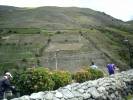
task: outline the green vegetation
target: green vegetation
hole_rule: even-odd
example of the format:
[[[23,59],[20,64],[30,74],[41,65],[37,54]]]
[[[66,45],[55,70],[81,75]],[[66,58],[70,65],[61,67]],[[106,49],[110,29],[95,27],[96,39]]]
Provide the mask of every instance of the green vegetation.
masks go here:
[[[54,88],[54,90],[59,89],[57,88],[62,87],[72,82],[72,78],[70,73],[66,71],[55,71],[53,72],[52,73],[52,79],[55,83]]]
[[[34,92],[50,90],[54,90],[64,86],[68,84],[72,83],[72,74],[66,71],[50,71],[47,69],[43,67],[37,67],[39,68],[32,69],[28,69],[24,71],[14,71],[14,75],[13,73],[14,79],[13,77],[12,83],[14,84],[21,94],[22,95],[26,94],[30,94]],[[77,72],[77,73],[73,75],[73,79],[77,82],[85,82],[85,81],[97,79],[103,77],[103,73],[100,71],[96,69],[90,69],[86,68],[88,69],[83,69],[85,70],[81,72]]]
[[[114,18],[108,15],[103,12],[100,12],[85,8],[81,8],[71,7],[67,8],[59,7],[42,7],[31,9],[12,7],[4,6],[0,6],[0,10],[1,14],[0,19],[0,57],[1,55],[0,62],[0,74],[9,68],[12,70],[16,70],[20,69],[24,70],[28,66],[45,66],[44,62],[42,58],[48,58],[47,49],[51,54],[58,49],[62,50],[61,52],[77,53],[84,52],[92,52],[89,57],[92,58],[95,56],[97,56],[96,62],[103,63],[102,67],[109,62],[115,63],[119,66],[121,70],[127,69],[129,58],[128,51],[126,46],[123,42],[123,39],[128,38],[132,45],[133,42],[133,29],[131,25],[132,21],[127,23],[120,20]],[[72,47],[76,50],[69,50],[65,44],[71,45],[75,43],[77,44]],[[74,69],[74,68],[68,66],[69,70]],[[53,47],[57,47],[58,48],[50,49]],[[100,59],[105,61],[97,61]],[[82,65],[89,64],[86,63]],[[54,56],[49,56],[52,57]],[[85,61],[80,64],[85,62]]]
[[[93,60],[101,65],[100,68],[105,69],[105,64],[112,62],[119,66],[120,70],[124,70],[128,68],[129,58],[127,44],[122,43],[124,39],[129,39],[131,46],[133,43],[133,34],[132,22],[124,22],[120,20],[114,18],[104,13],[85,8],[80,8],[72,7],[68,8],[56,7],[42,7],[31,9],[4,6],[0,6],[0,57],[0,74],[7,70],[14,73],[14,77],[13,82],[22,95],[26,94],[30,94],[34,92],[50,90],[54,90],[66,85],[72,82],[72,79],[77,82],[82,82],[96,79],[100,78],[104,76],[103,71],[94,69],[87,68],[77,71],[81,65],[88,65],[89,60]],[[66,67],[61,69],[66,69],[72,73],[65,71],[50,71],[47,69],[38,66],[43,66],[47,65],[46,67],[53,69],[54,65],[55,53],[58,49],[59,50],[56,56],[59,64],[59,69],[64,63]],[[63,55],[66,60],[62,60]],[[73,62],[68,64],[70,60]],[[67,59],[71,56],[72,59]],[[36,67],[35,70],[31,68]],[[75,66],[73,63],[75,60]],[[31,69],[28,69],[30,65]],[[77,72],[74,75],[73,72]]]
[[[93,80],[104,77],[104,74],[101,70],[89,68],[85,68],[85,69],[80,70],[82,71],[77,72],[74,74],[73,75],[73,79],[77,81],[75,82],[81,82],[79,83],[84,82],[89,80]]]
[[[31,62],[31,60],[35,62],[34,59],[30,59],[34,57],[34,54],[32,50],[33,48],[31,46],[27,46],[23,45],[23,46],[8,44],[3,44],[5,45],[1,45],[0,48],[1,53],[0,54],[1,58],[0,59],[0,73],[2,73],[6,70],[10,69],[11,72],[12,70],[17,69],[17,70],[20,69],[20,70],[29,65],[26,64],[29,62]],[[26,60],[24,63],[23,59],[27,59]]]
[[[40,29],[38,28],[0,28],[0,35],[2,35],[3,37],[3,35],[16,34],[40,34]]]
[[[30,93],[41,91],[52,90],[54,86],[54,81],[52,79],[51,74],[48,69],[40,68],[36,68],[38,69],[31,69],[24,71],[20,72],[16,71],[18,72],[14,73],[13,83],[13,85],[14,83],[18,91],[19,90],[21,94],[21,95],[28,94],[32,94]]]
[[[133,96],[132,94],[130,94],[123,99],[127,100],[132,100]]]
[[[72,80],[71,75],[69,72],[63,71],[54,71],[52,72],[45,68],[41,67],[34,69],[28,69],[25,71],[20,71],[22,72],[16,71],[14,73],[14,77],[12,81],[13,83],[17,88],[17,90],[19,90],[21,94],[22,95],[26,94],[30,94],[34,92],[43,91],[57,89],[60,87],[62,87],[70,83],[71,83]]]
[[[72,29],[87,28],[99,26],[108,26],[126,30],[131,28],[128,24],[114,18],[104,13],[100,12],[85,8],[81,8],[71,7],[67,8],[57,7],[41,7],[32,9],[18,8],[16,7],[0,6],[0,11],[2,16],[0,16],[0,27],[13,28],[43,28],[52,30],[63,29]]]
[[[77,73],[73,75],[73,79],[77,81],[75,82],[80,82],[78,83],[84,82],[88,80],[89,80],[90,76],[89,74],[91,74],[86,71],[78,71],[80,72],[75,72]]]
[[[35,65],[36,66],[44,66],[42,65],[44,64],[40,65],[36,63],[40,61],[39,57],[48,57],[43,54],[45,54],[45,50],[47,49],[49,45],[48,43],[50,43],[54,45],[54,43],[57,43],[56,48],[60,42],[61,46],[63,44],[72,43],[83,44],[82,48],[80,48],[79,53],[82,52],[99,52],[103,53],[106,57],[104,59],[108,58],[113,62],[118,63],[118,66],[120,66],[120,69],[127,69],[127,66],[126,66],[122,68],[123,64],[128,64],[129,57],[128,56],[128,51],[126,46],[122,41],[125,37],[130,35],[130,39],[131,43],[133,41],[131,40],[133,37],[130,33],[121,31],[117,29],[106,27],[102,28],[98,28],[88,29],[84,29],[76,30],[78,29],[68,30],[55,30],[57,31],[40,30],[41,34],[33,34],[29,32],[30,28],[25,28],[20,32],[22,33],[13,34],[15,33],[8,34],[1,32],[0,47],[0,55],[2,56],[0,59],[0,73],[2,73],[9,68],[13,70],[17,69],[24,69],[29,66]],[[70,53],[74,52],[78,52],[76,51],[69,51]],[[28,32],[23,34],[23,31]],[[102,56],[101,55],[101,59],[103,59]],[[31,30],[33,30],[32,27]],[[11,29],[14,30],[16,29]],[[77,47],[72,47],[75,48]]]

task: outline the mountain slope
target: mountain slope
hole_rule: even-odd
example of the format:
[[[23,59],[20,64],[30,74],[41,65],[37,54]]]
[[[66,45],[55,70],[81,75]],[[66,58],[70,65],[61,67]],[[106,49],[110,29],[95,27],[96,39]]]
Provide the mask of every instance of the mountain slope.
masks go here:
[[[26,8],[21,8],[4,6],[0,6],[0,27],[25,27],[36,27],[56,29],[64,29],[83,28],[87,28],[91,26],[110,26],[119,27],[120,25],[123,26],[127,26],[127,24],[108,15],[107,15],[104,13],[96,11],[86,8],[80,8],[72,7],[68,8],[54,7],[42,7],[30,9]]]
[[[133,25],[133,20],[129,21],[126,22],[132,25]]]
[[[72,7],[68,8],[56,7],[43,7],[28,9],[30,8],[21,8],[5,6],[0,6],[0,54],[3,58],[0,58],[0,70],[2,71],[6,69],[7,67],[11,66],[16,67],[16,69],[28,67],[39,66],[44,66],[54,70],[57,65],[59,69],[68,70],[72,72],[76,71],[83,67],[83,66],[87,66],[91,64],[91,61],[93,61],[102,69],[106,70],[106,63],[114,63],[118,65],[121,70],[129,68],[128,64],[129,62],[129,54],[128,47],[127,43],[122,42],[125,39],[129,39],[131,46],[133,42],[133,29],[131,24],[122,21],[114,18],[102,12],[95,11],[87,8],[80,8]]]

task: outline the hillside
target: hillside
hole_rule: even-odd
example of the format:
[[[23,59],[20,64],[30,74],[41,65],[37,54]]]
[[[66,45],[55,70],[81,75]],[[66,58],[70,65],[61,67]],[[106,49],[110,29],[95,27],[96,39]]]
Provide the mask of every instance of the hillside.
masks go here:
[[[122,41],[125,39],[129,39],[131,45],[133,42],[133,29],[131,25],[127,23],[120,20],[114,18],[102,12],[95,11],[87,8],[80,8],[72,7],[68,8],[56,7],[50,7],[28,8],[21,8],[6,6],[0,6],[0,54],[2,58],[0,58],[1,68],[0,66],[1,71],[5,70],[7,67],[17,69],[28,67],[32,67],[41,66],[47,67],[51,69],[57,69],[68,70],[74,72],[80,70],[82,67],[90,65],[92,60],[102,69],[106,72],[106,67],[105,67],[107,63],[116,63],[122,71],[123,70],[129,68],[129,56],[128,51],[127,44]]]
[[[64,29],[83,28],[87,28],[91,26],[109,26],[120,27],[121,24],[121,28],[122,27],[129,25],[125,23],[106,14],[102,12],[95,11],[87,8],[80,8],[72,7],[68,8],[54,7],[42,7],[30,9],[26,8],[9,7],[5,6],[0,6],[0,27],[21,27],[30,27],[52,29]]]
[[[127,21],[127,23],[133,25],[133,20],[129,21]]]

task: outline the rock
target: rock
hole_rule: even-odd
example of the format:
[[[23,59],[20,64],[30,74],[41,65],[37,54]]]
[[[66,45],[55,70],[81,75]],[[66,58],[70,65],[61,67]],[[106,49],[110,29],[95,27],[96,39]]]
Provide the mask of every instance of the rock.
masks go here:
[[[105,92],[106,91],[105,87],[101,86],[100,88],[99,86],[97,90],[101,93]]]
[[[30,97],[32,99],[43,99],[45,93],[44,92],[40,92],[38,93],[32,93]]]
[[[59,99],[62,100],[66,100],[63,98]]]
[[[45,95],[45,99],[50,100],[52,100],[54,95],[50,92],[49,92]]]
[[[55,95],[55,97],[60,98],[64,97],[63,96],[62,93],[61,93],[57,91]]]
[[[71,100],[79,100],[76,98],[70,98],[72,99],[68,99]]]
[[[84,99],[87,100],[92,96],[88,93],[84,93],[83,96]]]
[[[110,94],[111,98],[115,100],[116,97],[115,94],[111,94],[111,96]]]
[[[118,91],[116,91],[115,94],[116,96],[119,95]]]
[[[71,89],[71,85],[66,85],[68,86],[63,87],[71,91],[72,87]]]
[[[94,91],[91,93],[93,98],[96,99],[100,97],[101,96],[98,92]]]
[[[107,100],[107,97],[104,95],[103,95],[101,100],[104,99],[102,100]]]
[[[85,90],[81,88],[82,89],[78,89],[79,92],[83,94],[84,92],[85,94]]]
[[[96,98],[100,97],[100,95],[95,87],[92,87],[88,89],[87,92],[88,93],[90,93],[94,99],[98,99]]]
[[[81,97],[82,95],[80,92],[76,91],[72,91],[72,94],[74,94],[74,97]]]
[[[23,96],[18,99],[19,100],[30,100],[30,97],[28,96]]]
[[[68,89],[64,89],[63,91],[62,89],[62,93],[64,97],[64,98],[68,99],[69,98],[73,98],[74,96]]]
[[[95,79],[93,83],[93,81],[89,81],[87,85],[85,85],[89,88],[92,87],[96,87],[97,85],[97,81]]]
[[[54,98],[50,100],[62,100],[56,97],[52,97]]]
[[[75,87],[79,85],[79,83],[73,83],[72,82],[71,87]]]
[[[110,83],[106,83],[106,82],[102,85],[103,87],[110,86]]]
[[[12,98],[14,99],[10,99],[13,100],[23,100],[19,98]],[[6,100],[8,99],[4,99],[2,100]]]
[[[83,100],[83,97],[78,97],[77,100]]]

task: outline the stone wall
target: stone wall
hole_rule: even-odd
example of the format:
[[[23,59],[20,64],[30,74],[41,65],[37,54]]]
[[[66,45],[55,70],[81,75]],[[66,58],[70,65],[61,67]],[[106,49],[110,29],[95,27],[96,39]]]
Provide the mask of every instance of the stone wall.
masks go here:
[[[133,93],[133,70],[128,70],[130,71],[126,71],[112,75],[108,77],[101,78],[97,80],[91,81],[87,81],[83,83],[73,83],[64,87],[62,87],[57,90],[53,91],[49,91],[34,93],[29,96],[24,96],[19,98],[11,99],[14,100],[122,100],[123,97],[128,95],[129,93]]]

